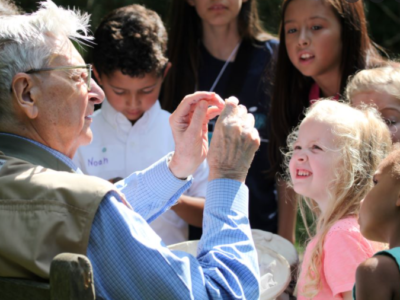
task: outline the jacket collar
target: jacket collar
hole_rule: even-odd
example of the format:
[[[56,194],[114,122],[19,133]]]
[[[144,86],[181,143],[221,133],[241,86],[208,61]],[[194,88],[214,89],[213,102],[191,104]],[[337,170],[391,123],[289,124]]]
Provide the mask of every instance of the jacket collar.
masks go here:
[[[14,135],[4,134],[0,133],[0,151],[2,152],[7,156],[14,157],[23,160],[27,161],[35,165],[39,165],[44,167],[58,171],[64,171],[74,173],[75,170],[43,148],[28,140],[24,138]]]

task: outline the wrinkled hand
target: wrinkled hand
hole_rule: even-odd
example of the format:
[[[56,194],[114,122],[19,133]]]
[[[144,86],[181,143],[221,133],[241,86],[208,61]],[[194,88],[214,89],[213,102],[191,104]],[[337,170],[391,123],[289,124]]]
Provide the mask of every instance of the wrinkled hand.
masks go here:
[[[231,97],[225,101],[225,107],[218,119],[214,131],[213,136],[207,158],[210,170],[209,177],[209,181],[219,178],[228,178],[244,182],[249,168],[254,157],[255,151],[260,147],[260,138],[257,130],[254,126],[255,122],[253,115],[248,113],[246,108],[242,105],[238,105],[238,98]]]
[[[169,164],[169,168],[174,175],[179,178],[185,178],[192,174],[203,161],[206,157],[208,152],[208,124],[209,120],[217,116],[221,112],[225,105],[224,101],[220,97],[214,93],[204,92],[196,92],[196,93],[185,97],[171,116],[169,120],[175,143],[175,152]]]

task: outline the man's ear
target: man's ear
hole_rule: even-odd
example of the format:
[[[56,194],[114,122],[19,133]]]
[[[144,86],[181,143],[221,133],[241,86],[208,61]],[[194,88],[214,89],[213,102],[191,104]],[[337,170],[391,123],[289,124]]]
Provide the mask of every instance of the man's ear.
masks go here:
[[[186,0],[187,3],[191,6],[195,6],[195,2],[192,0]]]
[[[33,80],[31,75],[24,73],[17,73],[14,77],[12,83],[12,90],[16,103],[15,103],[19,111],[24,113],[27,117],[31,119],[35,119],[38,115],[38,109],[37,102],[40,91],[39,87],[35,84]]]
[[[163,75],[163,81],[166,77],[166,76],[168,73],[172,65],[172,63],[170,62],[168,62],[164,70]]]
[[[92,68],[95,78],[97,82],[100,86],[102,86],[102,82],[101,77],[94,65],[93,64]]]

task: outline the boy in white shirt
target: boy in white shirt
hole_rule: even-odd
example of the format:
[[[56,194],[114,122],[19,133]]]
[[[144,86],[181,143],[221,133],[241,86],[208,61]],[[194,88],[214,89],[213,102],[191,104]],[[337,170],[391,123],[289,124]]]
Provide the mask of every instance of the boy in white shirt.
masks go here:
[[[138,5],[131,5],[116,9],[108,14],[102,21],[95,33],[95,44],[93,50],[93,69],[96,80],[102,87],[106,96],[101,109],[94,112],[92,125],[93,139],[91,144],[79,148],[74,158],[75,163],[85,174],[94,175],[115,182],[135,171],[143,170],[173,150],[175,147],[169,123],[169,113],[161,109],[158,98],[162,82],[171,65],[165,56],[167,43],[167,33],[159,16],[153,11]],[[178,203],[155,220],[150,225],[167,245],[188,240],[188,224],[201,227],[208,174],[208,167],[205,161],[195,173],[192,186],[181,198]]]

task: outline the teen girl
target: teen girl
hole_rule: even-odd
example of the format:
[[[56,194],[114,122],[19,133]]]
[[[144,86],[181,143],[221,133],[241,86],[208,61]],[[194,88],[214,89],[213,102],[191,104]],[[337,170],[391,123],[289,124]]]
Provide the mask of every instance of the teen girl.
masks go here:
[[[359,70],[371,67],[381,63],[381,59],[375,47],[368,36],[367,27],[362,0],[352,3],[346,0],[283,0],[282,11],[277,67],[270,114],[271,130],[269,147],[270,161],[272,165],[271,175],[281,174],[283,158],[280,151],[286,147],[286,137],[304,116],[304,110],[312,102],[321,97],[338,98],[344,91],[348,77]],[[295,202],[285,201],[292,192],[283,183],[278,185],[278,191],[279,203],[288,203],[295,207]],[[287,221],[294,220],[296,209],[287,209],[293,214]]]
[[[375,109],[369,108],[362,111],[336,101],[322,100],[313,105],[307,112],[299,127],[288,138],[287,168],[290,175],[292,185],[296,193],[300,194],[316,219],[316,232],[308,244],[306,249],[298,282],[297,300],[308,299],[322,300],[339,299],[352,299],[351,291],[354,284],[357,266],[366,259],[372,256],[376,249],[361,234],[357,219],[361,201],[372,187],[372,175],[380,162],[392,147],[389,130]]]
[[[269,89],[268,80],[265,80],[265,69],[272,63],[278,44],[277,40],[261,28],[258,16],[256,0],[227,0],[223,1],[203,0],[173,0],[171,5],[169,41],[169,58],[172,63],[172,67],[164,82],[161,100],[163,107],[168,110],[173,111],[177,106],[183,95],[192,93],[196,90],[214,91],[223,98],[227,98],[232,95],[236,96],[240,101],[254,116],[256,120],[256,126],[262,139],[260,150],[256,154],[246,181],[250,194],[249,215],[251,226],[272,232],[277,232],[277,205],[274,189],[274,179],[266,179],[266,172],[269,168],[267,149],[267,116],[270,103],[267,93]],[[209,124],[209,133],[213,131],[213,124]],[[199,238],[192,234],[190,238]]]

